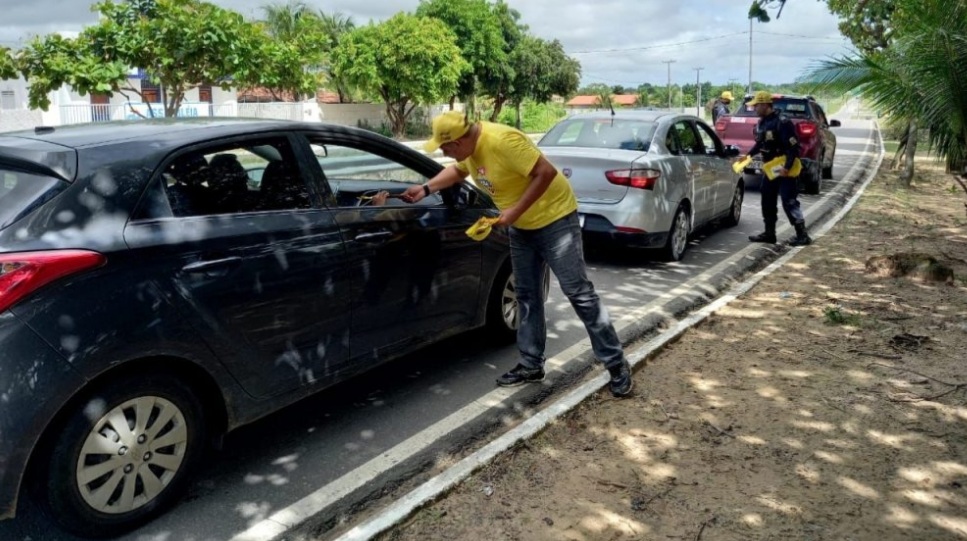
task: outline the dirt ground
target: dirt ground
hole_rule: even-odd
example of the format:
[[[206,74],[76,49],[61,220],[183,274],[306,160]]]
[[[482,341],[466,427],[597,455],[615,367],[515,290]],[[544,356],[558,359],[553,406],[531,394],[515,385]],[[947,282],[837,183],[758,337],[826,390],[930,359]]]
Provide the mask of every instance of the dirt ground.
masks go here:
[[[912,190],[894,190],[895,175],[883,169],[854,210],[827,235],[744,295],[635,370],[636,397],[617,401],[604,390],[528,442],[519,445],[379,539],[383,541],[472,540],[895,540],[967,540],[967,221],[962,190],[932,162],[923,162]],[[913,265],[893,265],[880,255],[927,254],[954,271],[952,277],[936,265],[922,273]],[[913,272],[907,277],[890,276],[890,268]]]

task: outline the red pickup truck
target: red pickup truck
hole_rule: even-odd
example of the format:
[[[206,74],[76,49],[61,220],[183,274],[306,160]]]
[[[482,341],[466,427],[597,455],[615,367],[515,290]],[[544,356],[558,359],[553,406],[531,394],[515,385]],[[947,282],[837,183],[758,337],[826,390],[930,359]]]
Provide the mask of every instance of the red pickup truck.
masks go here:
[[[838,120],[827,121],[827,117],[821,106],[810,96],[793,96],[774,94],[773,105],[776,110],[789,118],[795,125],[800,145],[800,157],[804,168],[800,178],[800,190],[808,194],[820,194],[823,179],[831,179],[836,147],[836,137],[830,128],[842,125]],[[741,103],[738,110],[731,115],[720,117],[716,123],[715,129],[725,145],[737,145],[744,155],[754,146],[754,132],[758,119],[754,109],[745,105],[754,96],[748,95]],[[762,180],[761,160],[754,157],[751,165],[743,172],[743,179],[746,187],[758,187]]]

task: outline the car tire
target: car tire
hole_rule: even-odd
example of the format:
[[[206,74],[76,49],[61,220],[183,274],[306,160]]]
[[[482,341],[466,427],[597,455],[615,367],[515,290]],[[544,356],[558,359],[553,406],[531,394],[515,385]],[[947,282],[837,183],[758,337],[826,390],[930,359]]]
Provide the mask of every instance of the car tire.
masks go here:
[[[802,186],[802,190],[805,194],[814,195],[820,194],[822,185],[821,162],[819,162],[811,170],[807,172]]]
[[[193,392],[175,377],[161,374],[137,374],[114,379],[98,387],[71,410],[52,443],[46,462],[45,479],[41,486],[41,502],[54,521],[65,530],[84,537],[115,537],[140,526],[165,510],[179,499],[208,446],[206,421],[201,403]]]
[[[687,209],[685,205],[679,205],[673,218],[671,227],[665,245],[662,250],[662,258],[668,261],[680,261],[684,256],[688,243],[688,238],[690,231],[690,221]]]
[[[739,224],[742,212],[742,206],[744,198],[744,186],[741,181],[737,183],[731,204],[729,213],[722,222],[727,227],[733,227]]]
[[[821,175],[821,179],[833,179],[833,161],[835,157],[834,153],[830,160],[830,164],[827,166],[823,165]]]
[[[517,298],[516,289],[516,283],[509,261],[497,275],[487,304],[487,330],[492,337],[502,343],[512,343],[516,341],[519,324],[520,309]],[[550,274],[549,270],[545,265],[543,277],[543,301],[547,299],[549,294]]]

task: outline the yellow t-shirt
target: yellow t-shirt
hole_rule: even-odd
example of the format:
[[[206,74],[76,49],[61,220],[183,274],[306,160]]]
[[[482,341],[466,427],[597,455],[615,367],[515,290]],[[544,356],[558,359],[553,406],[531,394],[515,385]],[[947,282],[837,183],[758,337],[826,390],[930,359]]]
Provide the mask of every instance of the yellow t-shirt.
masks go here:
[[[512,207],[520,198],[531,181],[529,176],[541,155],[533,141],[520,131],[504,125],[481,121],[481,131],[474,153],[456,166],[462,173],[471,175],[476,184],[489,192],[497,206],[502,210]],[[558,172],[544,194],[512,225],[521,229],[539,229],[577,210],[577,200],[569,183],[562,173]]]

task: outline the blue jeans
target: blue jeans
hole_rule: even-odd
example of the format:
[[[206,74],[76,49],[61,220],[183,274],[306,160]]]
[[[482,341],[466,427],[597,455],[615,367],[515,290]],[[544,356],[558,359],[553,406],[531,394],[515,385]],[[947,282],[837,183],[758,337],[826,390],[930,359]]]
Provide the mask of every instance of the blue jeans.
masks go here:
[[[774,230],[778,218],[777,199],[781,199],[783,210],[792,225],[805,222],[798,198],[798,183],[796,177],[778,177],[771,181],[763,176],[760,192],[763,218],[767,229]]]
[[[587,329],[595,356],[608,368],[621,365],[624,361],[622,346],[608,314],[587,275],[584,259],[581,232],[577,213],[572,213],[538,230],[524,230],[510,227],[511,253],[520,317],[517,339],[523,365],[529,368],[543,367],[545,361],[546,327],[543,293],[543,263],[546,262],[557,278],[563,291]]]

